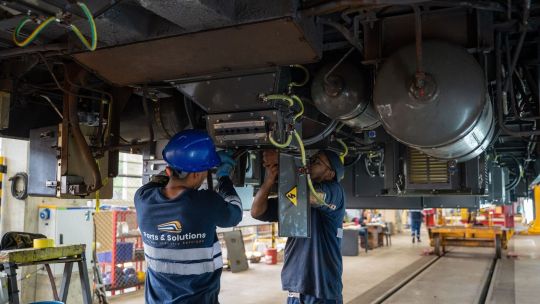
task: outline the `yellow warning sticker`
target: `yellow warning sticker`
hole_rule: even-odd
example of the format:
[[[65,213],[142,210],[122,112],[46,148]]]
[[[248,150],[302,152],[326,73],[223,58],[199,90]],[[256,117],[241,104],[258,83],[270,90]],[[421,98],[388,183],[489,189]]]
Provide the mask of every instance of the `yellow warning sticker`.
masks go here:
[[[297,205],[297,188],[295,185],[295,187],[290,190],[290,191],[286,193],[286,197],[291,201],[292,205],[293,203],[296,207]]]

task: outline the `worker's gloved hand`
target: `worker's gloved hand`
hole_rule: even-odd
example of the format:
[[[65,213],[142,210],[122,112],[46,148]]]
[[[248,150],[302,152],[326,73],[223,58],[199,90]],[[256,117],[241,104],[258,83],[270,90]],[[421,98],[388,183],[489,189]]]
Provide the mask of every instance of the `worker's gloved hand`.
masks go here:
[[[236,164],[236,161],[232,158],[233,152],[234,151],[227,150],[223,151],[219,151],[218,154],[221,160],[221,164],[218,168],[216,173],[216,177],[219,179],[221,177],[226,176],[230,176],[232,170]]]

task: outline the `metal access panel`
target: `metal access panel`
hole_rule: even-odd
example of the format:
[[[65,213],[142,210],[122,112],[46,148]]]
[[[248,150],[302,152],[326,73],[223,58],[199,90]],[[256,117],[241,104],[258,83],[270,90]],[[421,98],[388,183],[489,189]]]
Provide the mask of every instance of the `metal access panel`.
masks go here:
[[[371,197],[381,195],[384,187],[384,177],[377,176],[373,177],[369,176],[366,169],[365,163],[363,157],[352,166],[345,167],[344,179],[340,182],[346,192],[347,202],[347,207],[349,207],[348,203],[352,198],[363,197]]]
[[[300,19],[285,17],[283,18],[192,33],[100,49],[93,52],[84,52],[72,55],[80,64],[96,72],[110,82],[121,86],[206,75],[232,71],[244,71],[271,66],[282,66],[320,61],[322,53],[322,38],[312,19]]]
[[[367,173],[363,159],[352,166],[347,167],[345,171],[345,176],[341,183],[345,191],[346,199],[346,208],[351,209],[421,209],[421,197],[407,197],[389,196],[383,195],[384,187],[384,177],[370,177]]]
[[[227,252],[227,257],[229,261],[231,270],[234,273],[244,271],[249,268],[245,252],[245,248],[241,231],[239,230],[234,230],[236,231],[224,232],[223,235],[226,244]]]
[[[505,187],[506,183],[507,173],[507,169],[503,167],[499,166],[492,166],[490,172],[489,177],[489,199],[495,204],[504,204],[507,199],[507,195]]]
[[[240,75],[233,77],[214,79],[209,79],[203,78],[189,82],[181,83],[173,82],[178,90],[188,97],[208,113],[212,114],[221,113],[263,110],[268,108],[268,104],[264,103],[259,100],[259,95],[266,95],[286,91],[286,86],[290,81],[290,77],[287,69],[279,68],[273,68],[264,70],[248,75]]]
[[[76,145],[72,135],[62,136],[61,127],[57,125],[48,127],[30,130],[30,146],[29,173],[28,193],[32,196],[37,196],[67,198],[79,199],[84,198],[90,199],[95,197],[95,192],[87,195],[82,191],[77,194],[77,187],[93,179],[88,166],[81,157],[81,152]],[[109,159],[111,152],[108,152],[101,158],[97,160],[103,182],[112,174],[108,169]],[[113,187],[112,182],[108,182],[100,190],[100,198],[105,199],[112,198]],[[95,127],[81,126],[81,130],[88,139],[95,131]],[[119,166],[114,161],[113,166]],[[65,172],[62,172],[61,168],[65,168]],[[64,149],[65,153],[61,153]]]
[[[480,201],[482,197],[478,196],[466,195],[439,195],[433,196],[422,197],[422,202],[423,208],[468,208],[475,209],[479,208]]]
[[[466,187],[470,189],[472,194],[486,195],[488,190],[489,174],[487,162],[485,154],[470,160],[463,164],[465,171],[463,178],[465,182]]]
[[[410,209],[433,208],[477,208],[480,200],[481,196],[469,195],[434,195],[428,196],[420,194],[406,194],[398,195],[385,193],[386,189],[384,187],[385,182],[384,178],[379,176],[375,177],[369,176],[362,159],[355,164],[346,168],[345,177],[341,183],[344,188],[347,199],[346,202],[346,208],[351,209]]]
[[[311,208],[309,202],[309,196],[307,182],[307,175],[299,172],[298,168],[301,168],[301,161],[300,157],[282,153],[280,153],[279,160],[279,184],[278,191],[279,221],[279,237],[300,237],[309,238],[311,235],[310,226],[311,228]]]
[[[284,135],[282,121],[280,112],[276,110],[268,110],[264,111],[240,112],[233,113],[208,115],[206,118],[207,122],[207,129],[217,147],[252,147],[271,146],[267,136],[270,129],[279,130],[273,134],[274,138],[280,141]]]
[[[0,130],[7,129],[9,126],[9,116],[11,100],[11,94],[8,92],[0,91]]]
[[[57,149],[58,144],[59,126],[53,126],[30,130],[30,148],[29,167],[28,194],[33,196],[56,197],[57,170],[58,166],[57,157],[59,153]]]

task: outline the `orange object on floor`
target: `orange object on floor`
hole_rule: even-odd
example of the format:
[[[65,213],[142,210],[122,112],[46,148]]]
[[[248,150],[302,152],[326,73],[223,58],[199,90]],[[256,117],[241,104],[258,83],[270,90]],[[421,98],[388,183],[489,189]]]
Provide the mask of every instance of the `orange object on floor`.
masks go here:
[[[436,225],[435,220],[435,209],[431,208],[427,208],[429,209],[424,209],[425,219],[427,228],[428,227],[432,227]]]
[[[266,251],[266,263],[269,264],[273,265],[277,264],[277,249],[273,248],[267,248]]]

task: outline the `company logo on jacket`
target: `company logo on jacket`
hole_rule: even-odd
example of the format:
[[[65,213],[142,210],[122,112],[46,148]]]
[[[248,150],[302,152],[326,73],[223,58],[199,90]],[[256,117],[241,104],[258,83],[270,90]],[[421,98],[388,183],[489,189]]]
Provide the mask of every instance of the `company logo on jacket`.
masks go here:
[[[197,233],[193,232],[185,231],[186,229],[189,230],[189,226],[183,227],[180,221],[176,220],[160,224],[156,226],[159,233],[145,232],[147,231],[141,230],[141,232],[145,241],[163,244],[167,243],[176,242],[180,242],[185,245],[188,244],[195,244],[202,243],[205,241],[207,234],[204,232]]]
[[[169,222],[168,222],[160,224],[157,226],[159,231],[173,233],[181,233],[182,229],[182,226],[180,222],[178,221],[171,221]]]

